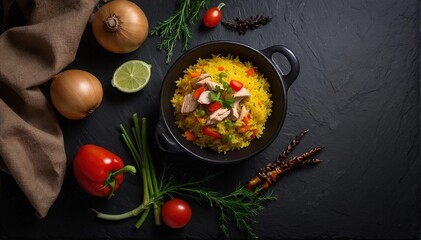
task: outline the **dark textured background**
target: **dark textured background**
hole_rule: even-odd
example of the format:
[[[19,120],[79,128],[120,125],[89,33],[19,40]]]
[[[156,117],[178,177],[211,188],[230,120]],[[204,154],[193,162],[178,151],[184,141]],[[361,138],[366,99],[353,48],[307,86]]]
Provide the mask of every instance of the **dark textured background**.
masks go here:
[[[286,45],[297,55],[301,64],[301,73],[288,92],[288,111],[283,128],[275,142],[259,155],[242,163],[224,166],[215,166],[200,162],[184,154],[162,154],[151,139],[150,146],[155,149],[157,163],[166,158],[172,163],[175,170],[190,175],[200,175],[204,169],[223,172],[212,184],[215,190],[227,193],[238,184],[246,182],[260,167],[275,160],[295,134],[305,129],[310,130],[294,153],[298,154],[316,146],[326,147],[318,156],[324,162],[316,166],[295,171],[280,179],[272,188],[279,200],[270,203],[256,219],[255,229],[260,238],[319,238],[328,239],[347,238],[370,239],[416,239],[420,237],[420,139],[419,135],[420,121],[420,65],[419,60],[420,2],[415,0],[397,1],[279,1],[225,0],[226,6],[223,10],[223,21],[260,14],[273,16],[273,21],[267,25],[241,36],[220,26],[211,30],[203,29],[199,23],[191,27],[193,38],[189,47],[212,40],[235,40],[259,49],[278,44]],[[36,219],[32,208],[12,178],[4,173],[0,174],[0,239],[38,238],[42,239],[75,238],[222,238],[217,219],[217,211],[192,202],[193,218],[187,227],[177,230],[154,226],[151,217],[139,231],[133,227],[136,218],[116,223],[96,220],[88,208],[117,213],[132,209],[140,203],[140,186],[138,176],[126,176],[126,183],[110,201],[90,197],[81,190],[73,177],[71,163],[78,148],[83,144],[92,143],[108,148],[131,163],[131,159],[120,138],[117,128],[119,123],[129,124],[132,113],[148,117],[152,123],[151,131],[158,116],[160,84],[170,65],[165,64],[165,54],[155,49],[159,39],[150,36],[139,50],[129,54],[119,55],[109,53],[99,47],[88,26],[83,37],[76,60],[69,68],[79,68],[90,71],[102,81],[105,93],[101,107],[90,117],[81,121],[70,121],[58,116],[64,133],[68,163],[68,170],[60,196],[45,219]],[[124,94],[111,87],[110,81],[115,68],[129,59],[141,59],[153,64],[151,81],[145,89],[135,94]],[[135,1],[147,14],[151,28],[178,9],[178,1]],[[242,234],[232,227],[230,235],[234,238],[244,238]],[[180,43],[174,53],[174,59],[181,55]],[[277,61],[282,62],[282,56],[276,56]]]

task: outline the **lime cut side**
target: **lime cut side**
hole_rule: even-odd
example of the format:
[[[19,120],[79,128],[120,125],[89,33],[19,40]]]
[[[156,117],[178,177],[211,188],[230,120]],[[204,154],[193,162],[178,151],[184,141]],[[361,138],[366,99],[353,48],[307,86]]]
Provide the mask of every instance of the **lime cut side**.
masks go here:
[[[149,81],[151,74],[151,65],[143,61],[139,60],[131,60],[124,63],[118,67],[114,73],[111,83],[113,87],[115,87],[123,92],[131,93],[136,92],[142,89],[146,86]]]

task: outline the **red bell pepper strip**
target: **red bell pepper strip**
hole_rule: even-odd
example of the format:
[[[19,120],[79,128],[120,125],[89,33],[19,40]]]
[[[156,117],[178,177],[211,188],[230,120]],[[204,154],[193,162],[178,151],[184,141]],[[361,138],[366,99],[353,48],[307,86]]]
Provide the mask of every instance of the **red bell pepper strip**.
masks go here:
[[[124,166],[122,159],[120,157],[104,148],[91,144],[87,144],[80,147],[73,162],[73,169],[75,177],[80,186],[88,193],[94,196],[110,198],[123,182],[123,172],[129,172],[134,175],[136,172],[136,167],[129,165]]]
[[[221,108],[222,108],[222,104],[218,101],[216,101],[212,103],[208,106],[208,110],[212,112],[213,112]]]
[[[243,87],[243,84],[239,81],[235,80],[231,80],[229,84],[229,85],[234,91],[238,91],[242,89],[241,88]]]
[[[198,88],[198,90],[197,88],[193,94],[194,99],[196,99],[196,101],[205,90],[205,88],[206,87],[202,86]]]
[[[252,136],[251,134],[250,139],[252,139],[252,140],[256,138],[257,132],[257,130],[255,129],[253,130],[252,131]]]
[[[245,125],[249,125],[249,121],[250,119],[249,114],[248,116],[244,116],[243,120],[241,121],[243,121]]]
[[[215,131],[205,126],[203,126],[202,129],[203,134],[207,135],[214,138],[215,139],[220,139],[221,137],[221,135]]]

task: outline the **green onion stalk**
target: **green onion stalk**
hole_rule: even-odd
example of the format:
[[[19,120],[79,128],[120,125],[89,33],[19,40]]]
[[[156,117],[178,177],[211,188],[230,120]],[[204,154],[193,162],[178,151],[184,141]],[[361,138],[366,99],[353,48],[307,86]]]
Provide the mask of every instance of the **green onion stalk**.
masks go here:
[[[132,135],[134,136],[134,141],[130,136],[124,126],[120,124],[121,135],[131,154],[132,155],[137,167],[141,172],[142,176],[143,190],[143,199],[141,204],[136,208],[130,211],[120,214],[107,214],[96,211],[96,217],[99,218],[109,220],[121,220],[137,216],[141,214],[139,219],[134,226],[139,229],[147,218],[152,206],[154,214],[155,224],[160,225],[161,223],[161,215],[160,217],[161,205],[160,200],[162,196],[159,191],[158,181],[156,175],[155,167],[151,157],[151,153],[147,144],[147,119],[143,118],[140,126],[137,114],[133,114],[133,119],[134,127],[131,128]]]
[[[136,228],[140,228],[147,218],[152,208],[154,213],[155,224],[161,225],[161,208],[163,204],[163,199],[165,195],[169,195],[176,194],[193,199],[199,202],[203,202],[219,209],[221,214],[219,220],[220,224],[220,228],[226,237],[228,237],[228,224],[234,222],[240,231],[246,232],[249,237],[257,237],[254,232],[251,224],[256,222],[252,219],[263,209],[264,203],[277,199],[272,193],[260,194],[260,187],[251,192],[243,186],[238,186],[234,191],[227,195],[223,195],[218,192],[202,187],[202,184],[208,182],[219,174],[210,174],[200,179],[191,178],[181,183],[175,182],[173,175],[167,173],[165,166],[159,178],[157,177],[153,159],[149,148],[147,144],[147,120],[144,116],[140,125],[136,112],[133,116],[134,127],[130,130],[135,139],[132,139],[122,124],[120,124],[121,135],[142,175],[143,195],[143,199],[139,206],[129,211],[119,214],[108,214],[93,210],[96,214],[97,218],[108,220],[123,220],[141,215],[135,225]]]

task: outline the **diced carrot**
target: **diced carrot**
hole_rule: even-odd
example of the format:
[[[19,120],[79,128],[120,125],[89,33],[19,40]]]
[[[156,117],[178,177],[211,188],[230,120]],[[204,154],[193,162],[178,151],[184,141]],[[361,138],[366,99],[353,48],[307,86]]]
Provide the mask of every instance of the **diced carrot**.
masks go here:
[[[244,133],[250,130],[251,128],[251,126],[249,125],[245,125],[241,127],[240,126],[239,131],[240,133]]]
[[[196,139],[195,135],[191,132],[187,130],[186,130],[184,134],[187,141],[194,141]]]
[[[254,75],[254,68],[251,68],[246,71],[246,76],[250,76],[253,77]]]
[[[203,86],[202,86],[197,89],[195,91],[193,95],[194,99],[198,99],[203,92],[205,91],[205,87]]]
[[[201,73],[198,71],[194,71],[196,72],[189,72],[189,76],[192,78],[198,77]]]
[[[249,114],[247,117],[246,115],[243,119],[243,123],[244,121],[245,125],[248,125],[249,123],[249,119],[250,121]]]
[[[218,71],[223,71],[224,69],[224,67],[223,66],[219,66],[218,69]]]

